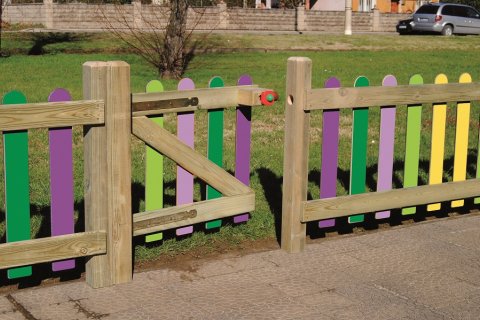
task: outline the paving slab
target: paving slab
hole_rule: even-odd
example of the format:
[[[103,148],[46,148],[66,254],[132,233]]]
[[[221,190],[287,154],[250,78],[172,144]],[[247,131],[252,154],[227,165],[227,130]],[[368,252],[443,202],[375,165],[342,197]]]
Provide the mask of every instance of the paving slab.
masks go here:
[[[8,298],[12,299],[9,297],[0,297],[0,319],[11,320],[19,320],[17,319],[23,320],[24,316],[19,312]]]
[[[163,269],[133,274],[133,282],[106,288],[92,289],[85,282],[77,281],[51,286],[23,289],[0,297],[0,320],[26,319],[30,320],[107,319],[151,320],[158,319],[313,319],[319,320],[380,319],[419,319],[480,320],[480,215],[472,214],[446,219],[440,219],[356,235],[340,236],[318,240],[307,245],[304,253],[288,254],[280,250],[255,253],[242,256],[224,255],[215,260],[197,260],[188,269]]]

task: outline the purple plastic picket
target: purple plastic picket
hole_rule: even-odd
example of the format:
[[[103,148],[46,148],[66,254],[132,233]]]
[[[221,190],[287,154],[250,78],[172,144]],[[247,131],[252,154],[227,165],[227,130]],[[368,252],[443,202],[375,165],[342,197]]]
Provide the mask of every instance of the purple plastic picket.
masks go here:
[[[55,128],[49,129],[50,161],[50,178],[51,200],[51,235],[56,236],[74,233],[74,202],[73,179],[72,135],[72,127],[66,127],[64,128]],[[48,99],[49,102],[54,102],[71,101],[71,97],[68,91],[64,89],[58,88],[51,93]],[[59,261],[51,263],[53,272],[75,268],[75,259]]]
[[[381,119],[380,128],[379,149],[378,170],[377,191],[384,191],[392,189],[393,166],[394,154],[395,121],[396,115],[396,106],[386,106],[381,108]],[[391,75],[388,75],[383,79],[382,86],[397,86],[397,81],[395,77]],[[389,218],[391,213],[389,209],[385,211],[375,212],[375,219],[382,219]]]
[[[337,175],[339,136],[339,110],[327,110],[323,112],[323,126],[322,149],[322,159],[320,185],[320,198],[328,198],[336,196]],[[324,88],[339,88],[341,84],[337,78],[331,77],[325,81]],[[322,228],[331,227],[335,226],[335,219],[319,220],[319,227]]]
[[[251,148],[251,107],[238,107],[236,111],[236,146],[235,153],[236,157],[235,166],[235,177],[244,184],[248,186],[250,185],[250,170]],[[248,75],[242,75],[237,82],[237,86],[250,85],[254,84],[252,78]],[[248,221],[249,217],[248,212],[234,217],[233,219],[234,223],[240,223]]]
[[[178,205],[188,204],[193,202],[194,180],[194,176],[181,167],[177,166],[176,203]],[[187,112],[183,113],[179,113],[177,119],[177,134],[179,139],[187,145],[194,149],[194,112]],[[179,91],[184,90],[191,90],[195,89],[195,83],[189,78],[184,78],[179,83],[177,88]],[[176,229],[176,235],[180,236],[193,233],[193,226],[187,226]]]

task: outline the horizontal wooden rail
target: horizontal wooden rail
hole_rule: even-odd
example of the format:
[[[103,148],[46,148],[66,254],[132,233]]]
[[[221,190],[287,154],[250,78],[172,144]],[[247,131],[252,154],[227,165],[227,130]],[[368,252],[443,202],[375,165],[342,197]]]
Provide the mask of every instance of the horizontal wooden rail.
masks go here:
[[[328,109],[336,109],[362,107],[416,104],[446,102],[471,101],[480,100],[480,83],[471,83],[467,84],[438,84],[416,85],[407,85],[392,87],[372,87],[315,89],[307,90],[307,101],[305,110]],[[295,100],[295,97],[290,98]]]
[[[91,125],[104,123],[104,102],[101,100],[86,100],[82,101],[44,103],[7,105],[0,105],[0,131],[6,131],[21,130],[37,128],[47,128],[64,127],[76,125]]]
[[[397,208],[409,207],[414,206],[474,197],[480,195],[480,180],[476,179],[471,179],[460,182],[451,182],[440,184],[415,187],[378,192],[368,193],[309,201],[304,201],[302,211],[302,222],[313,221],[348,216],[363,213],[374,212]]]
[[[134,117],[150,115],[191,111],[202,109],[215,109],[220,108],[235,107],[239,105],[256,106],[261,105],[259,96],[265,89],[259,88],[255,84],[250,86],[243,86],[197,89],[193,90],[173,91],[168,91],[156,93],[140,93],[132,95],[132,112]],[[194,98],[198,99],[197,105],[187,105],[187,100]]]
[[[174,135],[162,128],[146,117],[137,117],[133,119],[133,134],[148,144],[155,149],[171,159],[186,170],[193,174],[213,187],[225,196],[229,196],[250,193],[251,189],[198,152],[186,145]]]
[[[106,231],[98,231],[96,232],[87,232],[44,238],[0,244],[0,269],[2,269],[40,263],[93,255],[106,254]]]
[[[219,198],[217,199],[204,201],[147,212],[134,214],[133,219],[133,232],[134,236],[157,232],[189,225],[222,218],[242,213],[254,211],[255,207],[255,197],[254,193],[248,193],[246,194]]]

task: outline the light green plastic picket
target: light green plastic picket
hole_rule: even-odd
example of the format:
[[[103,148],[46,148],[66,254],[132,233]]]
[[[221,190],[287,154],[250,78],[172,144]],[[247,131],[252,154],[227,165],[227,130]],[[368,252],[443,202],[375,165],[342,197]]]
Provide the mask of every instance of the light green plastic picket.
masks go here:
[[[421,133],[421,123],[422,105],[409,105],[407,108],[407,121],[406,144],[404,172],[404,188],[410,187],[414,187],[418,185],[419,164]],[[421,75],[417,74],[410,78],[409,85],[423,85],[423,79]],[[416,214],[416,207],[408,207],[402,209],[402,215]]]
[[[146,163],[145,186],[145,210],[148,211],[155,210],[163,208],[163,201],[164,203],[163,194],[164,193],[163,186],[164,166],[163,164],[164,160],[163,155],[152,148],[146,145]],[[161,82],[157,80],[152,80],[146,85],[146,93],[163,92],[164,88]],[[158,241],[163,239],[163,233],[154,233],[146,236],[145,241],[148,242]],[[163,116],[157,116],[149,118],[161,127],[163,127],[164,121]]]
[[[350,186],[350,195],[364,193],[365,191],[367,158],[368,128],[368,115],[369,111],[368,108],[355,108],[353,111],[352,148],[351,161]],[[356,79],[354,86],[357,87],[365,87],[369,86],[369,81],[365,76],[361,76]],[[364,221],[364,215],[356,215],[348,217],[348,223],[359,223]]]
[[[29,188],[28,146],[28,134],[27,130],[23,130],[12,132],[3,132],[4,154],[5,186],[6,237],[7,242],[14,242],[23,240],[27,240],[31,238],[30,229],[30,211]],[[26,98],[20,91],[11,91],[3,97],[2,104],[22,104],[27,102]],[[32,266],[24,266],[7,270],[8,279],[13,279],[32,275]]]

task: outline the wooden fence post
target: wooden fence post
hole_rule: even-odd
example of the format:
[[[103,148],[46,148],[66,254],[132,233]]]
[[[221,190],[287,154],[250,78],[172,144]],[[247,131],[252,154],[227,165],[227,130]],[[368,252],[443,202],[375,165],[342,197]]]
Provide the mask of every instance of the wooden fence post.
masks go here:
[[[85,199],[85,211],[86,231],[107,230],[107,251],[106,255],[90,257],[86,265],[86,280],[88,284],[95,288],[113,285],[130,281],[132,277],[132,220],[131,197],[131,157],[130,144],[131,122],[130,67],[126,62],[114,61],[116,62],[88,62],[83,65],[84,99],[103,99],[105,103],[105,125],[85,127],[84,133]]]
[[[292,57],[288,59],[287,68],[287,83],[286,92],[287,96],[285,116],[286,117],[285,130],[284,164],[282,212],[282,221],[281,248],[291,253],[300,252],[304,249],[306,233],[306,224],[300,222],[302,202],[306,201],[307,191],[308,158],[310,115],[308,111],[303,111],[306,104],[306,90],[311,89],[311,74],[312,62],[309,58],[297,57]]]

